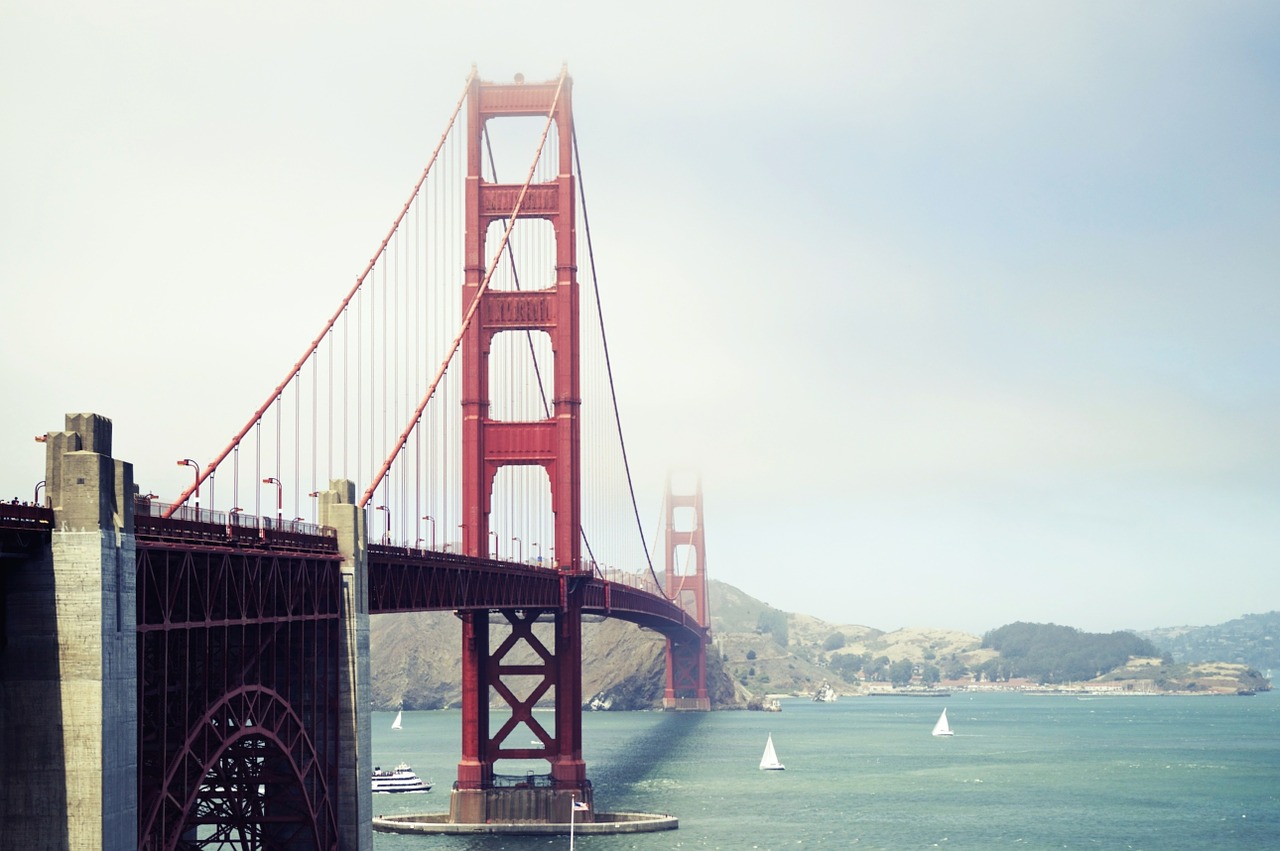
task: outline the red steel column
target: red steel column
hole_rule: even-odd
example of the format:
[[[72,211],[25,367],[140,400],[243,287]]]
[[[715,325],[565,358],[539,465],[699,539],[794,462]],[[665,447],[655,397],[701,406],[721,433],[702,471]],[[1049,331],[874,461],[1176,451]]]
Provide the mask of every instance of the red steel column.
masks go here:
[[[486,235],[492,222],[506,222],[515,211],[520,218],[540,218],[551,222],[556,240],[556,283],[544,290],[486,290],[462,344],[463,423],[462,448],[463,549],[470,556],[487,554],[493,484],[498,469],[510,464],[541,465],[547,471],[553,512],[556,566],[564,573],[560,608],[555,614],[554,658],[550,660],[555,696],[555,734],[542,753],[549,760],[554,788],[576,791],[578,800],[589,799],[581,743],[581,600],[573,579],[581,570],[579,294],[576,276],[575,179],[572,173],[571,81],[501,84],[474,81],[468,97],[468,171],[465,206],[466,226],[463,311],[476,299],[486,268]],[[492,780],[494,759],[528,747],[504,748],[504,732],[490,738],[487,706],[494,693],[506,700],[505,689],[492,687],[505,669],[489,645],[489,614],[482,612],[464,617],[463,666],[463,744],[458,776],[459,789],[489,789]],[[497,333],[528,330],[546,332],[554,356],[555,397],[552,418],[531,422],[494,421],[490,416],[488,356]],[[481,160],[484,126],[486,121],[513,116],[547,116],[554,106],[557,147],[542,154],[559,158],[556,179],[531,186],[517,212],[521,186],[484,181]],[[482,813],[455,811],[455,820],[480,821]]]
[[[708,596],[705,565],[705,540],[703,524],[703,504],[700,478],[693,494],[673,494],[671,477],[668,475],[665,500],[666,593],[695,618],[700,625],[709,626]],[[668,638],[666,653],[666,687],[664,695],[664,708],[708,711],[711,707],[706,685],[706,642],[688,642],[676,643]],[[681,574],[676,573],[676,550],[677,546],[688,546],[693,554],[692,572]],[[693,508],[692,529],[677,530],[675,520],[676,508]]]
[[[479,557],[482,541],[487,547],[489,494],[491,486],[485,477],[483,423],[488,413],[488,358],[490,338],[473,323],[462,342],[462,467],[463,553]],[[492,777],[492,763],[488,754],[488,613],[471,611],[461,614],[463,629],[461,653],[462,742],[457,781],[459,789],[478,790],[488,786]],[[480,215],[480,159],[481,153],[479,80],[474,77],[468,95],[468,161],[470,165],[465,188],[465,261],[463,292],[464,309],[474,300],[485,271],[483,220]],[[483,797],[466,798],[461,812],[454,806],[455,821],[484,821]]]

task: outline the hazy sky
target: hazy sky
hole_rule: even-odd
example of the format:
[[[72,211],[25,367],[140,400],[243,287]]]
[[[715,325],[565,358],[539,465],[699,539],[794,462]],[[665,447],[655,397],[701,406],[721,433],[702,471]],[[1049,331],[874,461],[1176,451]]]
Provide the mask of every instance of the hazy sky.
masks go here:
[[[33,435],[60,428],[65,411],[94,410],[115,420],[117,456],[132,461],[144,486],[172,498],[189,479],[174,458],[212,456],[256,407],[359,274],[416,179],[474,62],[485,80],[550,79],[567,62],[627,438],[650,504],[668,467],[692,464],[703,473],[710,574],[784,609],[887,629],[914,624],[981,631],[1020,619],[1100,630],[1213,623],[1280,605],[1280,7],[1273,3],[641,3],[483,3],[9,2],[0,3],[0,390],[0,496],[28,498],[44,467]]]

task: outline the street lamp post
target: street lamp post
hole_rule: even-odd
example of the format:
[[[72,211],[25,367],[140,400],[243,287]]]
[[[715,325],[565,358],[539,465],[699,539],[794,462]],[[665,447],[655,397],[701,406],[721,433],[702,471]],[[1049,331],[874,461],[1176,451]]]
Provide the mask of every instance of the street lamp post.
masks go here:
[[[499,547],[498,542],[499,540],[496,531],[491,530],[489,533],[493,544],[491,557],[494,559],[499,559]]]
[[[512,540],[517,546],[517,562],[523,562],[523,543],[519,537],[513,536]]]
[[[199,502],[200,498],[199,493],[199,489],[201,469],[199,464],[194,460],[187,457],[176,462],[178,466],[188,466],[194,468],[195,480],[195,487],[194,491],[195,507],[198,520]]]
[[[389,544],[391,539],[390,531],[391,523],[390,512],[386,505],[378,505],[374,509],[385,512],[386,518],[386,524],[383,539],[383,544]]]
[[[268,477],[261,480],[264,483],[276,485],[277,493],[277,526],[282,525],[282,499],[283,489],[281,481],[276,477]]]
[[[541,565],[540,544],[539,542],[531,542],[531,548],[533,549],[535,556],[534,560],[536,564]]]
[[[430,537],[431,548],[433,551],[436,547],[436,526],[434,518],[430,516],[423,516],[423,519],[430,523],[431,532]]]

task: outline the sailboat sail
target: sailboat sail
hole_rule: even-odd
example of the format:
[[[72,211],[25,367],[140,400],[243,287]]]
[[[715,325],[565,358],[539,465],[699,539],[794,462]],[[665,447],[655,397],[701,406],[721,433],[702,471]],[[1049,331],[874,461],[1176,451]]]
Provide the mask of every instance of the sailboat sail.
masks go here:
[[[396,730],[402,729],[402,715],[403,713],[401,709],[398,713],[391,726],[391,729]]]
[[[771,733],[768,738],[762,758],[759,767],[762,770],[784,770],[785,766],[778,760],[772,740]]]
[[[952,736],[953,734],[948,722],[946,714],[946,709],[944,708],[938,720],[934,726],[932,732],[932,736]]]

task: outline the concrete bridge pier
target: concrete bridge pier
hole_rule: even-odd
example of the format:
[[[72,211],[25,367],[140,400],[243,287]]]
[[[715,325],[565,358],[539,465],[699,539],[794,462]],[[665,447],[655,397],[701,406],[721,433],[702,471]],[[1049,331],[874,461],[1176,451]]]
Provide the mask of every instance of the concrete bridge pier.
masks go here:
[[[355,502],[355,484],[348,480],[334,480],[318,497],[319,523],[336,529],[339,551],[342,556],[342,596],[344,635],[340,651],[339,706],[343,721],[339,730],[339,787],[337,791],[339,846],[342,851],[372,851],[373,845],[371,724],[370,707],[371,696],[369,654],[369,630],[366,516]]]
[[[3,684],[0,816],[0,847],[134,851],[137,847],[137,731],[138,727],[132,465],[111,458],[112,421],[96,414],[68,414],[64,431],[46,435],[46,491],[55,516],[50,548],[31,559],[6,567],[7,642],[2,653]]]

